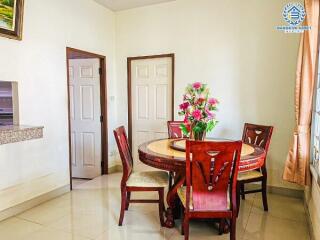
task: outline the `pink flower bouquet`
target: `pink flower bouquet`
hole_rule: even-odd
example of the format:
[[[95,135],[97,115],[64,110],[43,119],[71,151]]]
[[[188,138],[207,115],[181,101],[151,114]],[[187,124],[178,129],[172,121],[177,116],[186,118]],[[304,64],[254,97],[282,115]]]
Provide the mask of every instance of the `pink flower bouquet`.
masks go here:
[[[199,82],[192,83],[194,84],[189,84],[186,89],[186,92],[183,96],[183,103],[179,105],[180,110],[179,113],[180,116],[184,116],[184,123],[180,127],[184,134],[184,135],[189,136],[197,140],[203,140],[206,132],[212,131],[218,122],[215,117],[215,111],[217,111],[217,105],[220,103],[217,99],[209,97],[210,92],[206,84],[203,84]]]

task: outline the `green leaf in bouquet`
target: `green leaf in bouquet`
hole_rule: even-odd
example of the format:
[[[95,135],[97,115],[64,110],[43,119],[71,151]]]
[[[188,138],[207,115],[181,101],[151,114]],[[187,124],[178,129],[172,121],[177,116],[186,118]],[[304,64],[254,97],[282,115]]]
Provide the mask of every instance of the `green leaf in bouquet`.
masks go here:
[[[185,136],[189,136],[189,132],[185,124],[180,124],[180,128],[182,132]]]
[[[201,88],[200,89],[201,93],[205,93],[206,90],[207,92],[207,84],[202,84]]]
[[[200,121],[199,123],[198,121],[193,129],[193,131],[197,133],[202,132],[206,130],[207,123],[202,122]]]
[[[214,119],[215,120],[210,120],[207,124],[206,128],[206,132],[208,132],[212,131],[215,127],[217,125],[218,121]]]

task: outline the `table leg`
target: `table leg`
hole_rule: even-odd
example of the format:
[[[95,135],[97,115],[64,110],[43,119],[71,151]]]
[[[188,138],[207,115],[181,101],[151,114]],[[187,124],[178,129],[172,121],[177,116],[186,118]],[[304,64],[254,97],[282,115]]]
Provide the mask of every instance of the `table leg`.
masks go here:
[[[173,185],[171,189],[168,192],[167,196],[167,200],[168,208],[166,212],[166,219],[165,226],[168,228],[173,228],[175,224],[174,221],[174,210],[176,206],[175,205],[175,200],[177,196],[177,190],[185,181],[185,174],[184,174],[177,172],[175,176],[175,180]]]

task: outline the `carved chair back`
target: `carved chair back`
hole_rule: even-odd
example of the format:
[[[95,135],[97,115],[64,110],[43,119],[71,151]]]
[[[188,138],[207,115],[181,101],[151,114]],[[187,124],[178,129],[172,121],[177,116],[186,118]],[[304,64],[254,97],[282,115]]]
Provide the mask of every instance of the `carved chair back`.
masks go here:
[[[169,121],[167,122],[168,130],[168,135],[170,139],[186,138],[185,137],[187,136],[184,136],[182,130],[180,129],[180,125],[185,122],[181,121]]]
[[[122,184],[125,184],[133,170],[133,160],[130,147],[128,141],[125,129],[123,126],[120,127],[114,130],[114,134],[117,144],[120,155],[122,161],[123,171]]]
[[[247,143],[259,146],[263,148],[266,152],[266,154],[267,154],[269,147],[273,130],[273,127],[271,126],[256,125],[256,124],[245,123],[243,132],[242,141],[245,143]],[[265,168],[266,161],[264,162],[264,166]]]
[[[228,209],[228,203],[229,201],[231,210],[236,211],[236,189],[239,164],[241,153],[242,141],[223,142],[193,141],[187,140],[186,145],[186,207],[186,211],[189,211],[190,197],[192,193],[193,211],[212,211],[224,209]]]

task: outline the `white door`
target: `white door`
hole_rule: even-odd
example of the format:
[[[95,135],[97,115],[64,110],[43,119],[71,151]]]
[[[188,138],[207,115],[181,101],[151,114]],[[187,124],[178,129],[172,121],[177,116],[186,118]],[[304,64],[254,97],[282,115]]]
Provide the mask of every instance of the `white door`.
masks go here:
[[[71,133],[71,149],[72,171],[72,177],[81,178],[92,178],[101,175],[101,126],[100,117],[101,113],[100,96],[100,90],[99,59],[73,59],[69,61],[69,81],[70,111]]]
[[[166,138],[168,136],[167,131],[167,121],[172,119],[172,58],[168,57],[169,58],[160,58],[137,60],[131,61],[131,77],[132,85],[131,89],[132,99],[132,147],[134,159],[138,161],[138,146],[142,143],[154,139]]]

